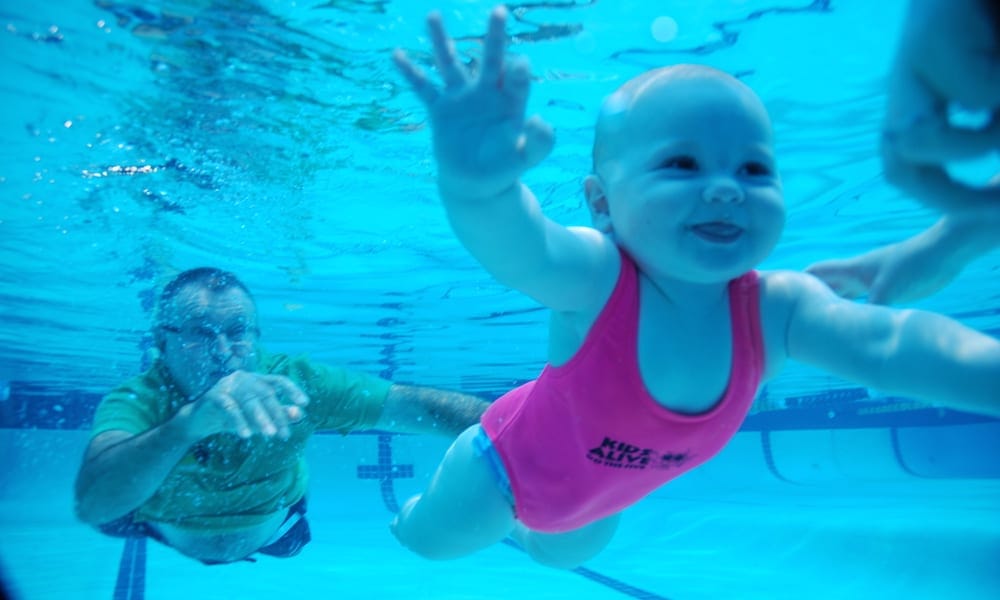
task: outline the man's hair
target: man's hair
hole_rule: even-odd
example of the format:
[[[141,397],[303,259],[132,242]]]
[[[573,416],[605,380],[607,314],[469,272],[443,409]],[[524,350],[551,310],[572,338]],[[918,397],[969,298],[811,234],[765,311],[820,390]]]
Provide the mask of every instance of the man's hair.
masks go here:
[[[159,298],[159,306],[161,310],[171,300],[185,287],[192,285],[211,291],[222,291],[232,288],[240,289],[252,298],[251,292],[239,279],[235,274],[212,267],[199,267],[182,272],[165,286]]]
[[[163,341],[160,326],[166,306],[179,294],[181,290],[189,286],[195,286],[213,292],[219,292],[234,288],[243,291],[253,302],[253,297],[249,289],[235,274],[212,267],[199,267],[184,271],[178,275],[165,286],[159,297],[154,330],[155,345],[162,351],[163,347]]]

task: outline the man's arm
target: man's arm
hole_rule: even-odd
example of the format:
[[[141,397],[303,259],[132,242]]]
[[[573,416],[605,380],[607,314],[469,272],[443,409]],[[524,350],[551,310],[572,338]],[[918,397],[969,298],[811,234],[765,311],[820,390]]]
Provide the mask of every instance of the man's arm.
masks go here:
[[[288,439],[288,423],[300,420],[305,415],[302,409],[308,402],[308,397],[287,377],[238,371],[221,379],[201,396],[185,405],[170,420],[136,436],[124,430],[110,430],[97,435],[88,446],[75,486],[76,514],[82,521],[93,524],[107,523],[132,511],[151,497],[192,444],[214,433],[231,432],[244,438],[256,435]]]
[[[140,506],[153,495],[175,465],[198,438],[191,435],[183,420],[176,417],[165,424],[138,435],[120,430],[106,431],[95,437],[88,446],[75,485],[75,510],[79,519],[93,525],[109,522],[126,514]]]
[[[837,294],[847,298],[855,298],[867,294],[870,303],[889,304],[914,301],[930,295],[944,287],[956,277],[967,264],[1000,245],[1000,203],[977,212],[969,211],[944,215],[934,226],[904,241],[879,248],[851,258],[826,260],[809,266],[806,271],[826,282]]]
[[[461,393],[422,387],[417,387],[393,384],[385,400],[382,414],[374,428],[401,433],[434,434],[454,437],[479,420],[489,403],[481,398]]]

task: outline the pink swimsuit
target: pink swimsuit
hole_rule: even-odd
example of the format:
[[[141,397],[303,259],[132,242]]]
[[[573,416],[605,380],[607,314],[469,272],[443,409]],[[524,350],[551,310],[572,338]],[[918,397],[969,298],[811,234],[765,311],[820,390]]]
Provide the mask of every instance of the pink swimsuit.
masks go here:
[[[615,290],[586,337],[583,345],[567,363],[558,367],[547,365],[539,377],[503,395],[488,408],[481,421],[509,476],[517,518],[531,529],[546,532],[560,532],[575,529],[625,509],[668,481],[701,464],[720,451],[740,428],[755,396],[763,370],[764,354],[761,336],[757,276],[753,270],[729,283],[733,357],[729,383],[721,400],[707,412],[693,415],[674,413],[657,402],[648,392],[639,373],[637,351],[639,303],[638,278],[634,263],[623,252],[621,271]]]

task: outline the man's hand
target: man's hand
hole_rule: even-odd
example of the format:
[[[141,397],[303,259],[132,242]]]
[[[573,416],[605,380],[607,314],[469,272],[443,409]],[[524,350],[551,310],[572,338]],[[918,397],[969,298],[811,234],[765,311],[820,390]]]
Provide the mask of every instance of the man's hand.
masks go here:
[[[498,7],[491,12],[482,61],[476,74],[456,59],[453,41],[447,36],[439,13],[431,13],[427,20],[437,68],[444,85],[439,87],[430,82],[422,70],[411,62],[401,50],[393,54],[396,65],[428,109],[432,127],[435,155],[439,168],[439,183],[444,199],[475,200],[495,197],[514,186],[523,172],[539,163],[553,148],[553,134],[550,126],[536,116],[525,120],[525,110],[530,87],[530,68],[525,59],[504,60],[506,9]]]
[[[985,212],[981,214],[946,215],[930,228],[901,242],[879,248],[851,258],[822,261],[808,267],[806,271],[822,280],[838,295],[853,299],[867,294],[869,302],[877,304],[891,304],[915,301],[928,296],[943,288],[959,275],[966,263],[995,245],[996,230]]]
[[[185,419],[191,431],[199,437],[205,437],[215,433],[232,432],[245,439],[257,434],[267,437],[278,436],[283,439],[290,437],[289,424],[301,420],[304,416],[303,408],[309,401],[307,395],[287,377],[276,375],[268,375],[242,371],[237,371],[221,379],[206,392],[178,412],[178,416]]]

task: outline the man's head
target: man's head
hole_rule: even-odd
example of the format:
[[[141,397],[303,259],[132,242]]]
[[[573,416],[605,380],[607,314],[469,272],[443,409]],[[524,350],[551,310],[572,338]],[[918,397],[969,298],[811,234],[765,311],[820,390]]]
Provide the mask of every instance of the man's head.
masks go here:
[[[253,371],[256,367],[256,354],[255,347],[258,335],[256,308],[251,294],[248,289],[234,274],[213,268],[202,267],[183,272],[167,285],[160,296],[154,333],[155,341],[165,365],[182,393],[190,397],[204,392],[222,377],[237,370]]]

